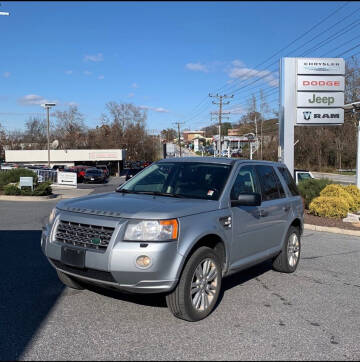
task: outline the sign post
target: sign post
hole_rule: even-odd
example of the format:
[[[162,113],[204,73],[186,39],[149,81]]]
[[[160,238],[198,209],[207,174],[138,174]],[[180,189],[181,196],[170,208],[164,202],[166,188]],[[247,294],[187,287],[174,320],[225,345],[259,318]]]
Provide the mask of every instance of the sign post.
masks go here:
[[[340,58],[281,58],[280,71],[281,76],[280,89],[279,130],[279,161],[285,163],[291,173],[294,174],[294,126],[313,126],[342,125],[344,121],[344,115],[345,65],[344,59]]]

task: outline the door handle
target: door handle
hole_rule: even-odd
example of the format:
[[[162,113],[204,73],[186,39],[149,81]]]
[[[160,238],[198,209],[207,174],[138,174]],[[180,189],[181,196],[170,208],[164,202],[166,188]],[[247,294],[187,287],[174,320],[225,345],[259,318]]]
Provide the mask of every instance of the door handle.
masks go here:
[[[285,205],[284,207],[283,205],[283,209],[286,213],[287,212],[290,210],[290,206],[289,205]]]
[[[265,209],[260,209],[259,212],[259,216],[262,217],[266,217],[268,215],[268,211],[264,210]]]

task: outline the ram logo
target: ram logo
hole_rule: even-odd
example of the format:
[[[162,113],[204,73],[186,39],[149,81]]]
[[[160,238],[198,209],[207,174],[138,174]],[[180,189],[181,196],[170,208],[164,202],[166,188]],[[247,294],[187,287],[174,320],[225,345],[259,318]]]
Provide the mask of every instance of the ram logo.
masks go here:
[[[305,112],[303,112],[304,118],[306,120],[310,120],[311,114],[313,112],[307,111]]]

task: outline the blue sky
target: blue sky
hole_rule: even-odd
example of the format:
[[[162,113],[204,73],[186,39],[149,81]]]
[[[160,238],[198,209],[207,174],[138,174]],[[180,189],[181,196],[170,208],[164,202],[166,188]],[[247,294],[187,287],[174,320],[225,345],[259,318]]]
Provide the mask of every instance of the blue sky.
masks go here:
[[[3,1],[0,11],[9,11],[11,16],[0,16],[0,122],[7,130],[22,129],[29,116],[44,113],[39,104],[45,100],[58,102],[57,109],[62,110],[75,103],[85,116],[87,125],[92,128],[100,123],[99,119],[108,101],[129,102],[148,110],[147,126],[149,130],[160,130],[172,126],[175,121],[185,122],[183,128],[198,129],[210,123],[209,112],[217,110],[206,95],[219,89],[230,92],[262,76],[262,80],[236,93],[228,109],[232,110],[231,121],[236,121],[246,106],[246,98],[263,88],[273,109],[277,107],[277,64],[268,66],[282,56],[300,56],[303,51],[355,20],[359,2],[349,3],[336,14],[292,46],[259,67],[255,66],[295,39],[345,2],[128,2],[9,2]],[[350,41],[344,50],[359,42],[350,40],[357,34],[355,30],[309,54],[315,57],[339,47],[345,41]],[[355,14],[329,31],[323,31],[332,24],[351,13]],[[298,52],[290,53],[303,43],[305,44]],[[336,56],[336,50],[327,56]],[[317,33],[322,33],[311,41]]]

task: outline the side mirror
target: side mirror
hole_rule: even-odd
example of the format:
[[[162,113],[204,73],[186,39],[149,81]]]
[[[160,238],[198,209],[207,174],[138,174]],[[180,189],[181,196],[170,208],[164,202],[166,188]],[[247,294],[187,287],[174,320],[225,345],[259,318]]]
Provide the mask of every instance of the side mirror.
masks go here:
[[[251,193],[247,194],[241,194],[239,195],[237,200],[231,200],[231,205],[232,207],[237,206],[260,206],[261,204],[261,195],[258,193]]]

